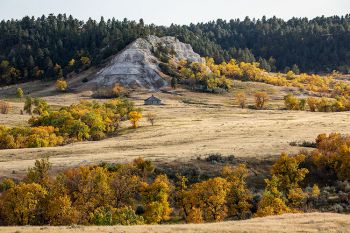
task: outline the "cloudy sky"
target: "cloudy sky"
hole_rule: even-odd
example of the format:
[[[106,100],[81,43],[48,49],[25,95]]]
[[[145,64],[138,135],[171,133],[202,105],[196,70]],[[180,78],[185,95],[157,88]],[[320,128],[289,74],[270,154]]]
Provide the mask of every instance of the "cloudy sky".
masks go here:
[[[146,23],[154,23],[160,25],[168,25],[172,23],[181,24],[185,24],[215,20],[219,18],[224,19],[240,18],[242,19],[246,16],[253,18],[260,18],[264,15],[268,17],[276,16],[281,18],[288,19],[294,16],[311,18],[323,15],[327,16],[338,15],[344,15],[350,13],[350,0],[170,0],[66,0],[0,0],[0,19],[9,19],[13,18],[17,19],[27,15],[32,16],[36,16],[46,15],[52,13],[56,14],[61,13],[72,14],[73,16],[84,20],[89,18],[98,19],[102,16],[106,18],[112,18],[121,19],[125,18],[137,20],[143,18]]]

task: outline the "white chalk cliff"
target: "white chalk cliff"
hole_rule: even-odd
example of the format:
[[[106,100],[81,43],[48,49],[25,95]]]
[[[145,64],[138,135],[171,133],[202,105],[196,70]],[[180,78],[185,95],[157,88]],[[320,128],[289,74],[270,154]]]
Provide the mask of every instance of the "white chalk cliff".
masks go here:
[[[108,87],[118,83],[124,86],[134,88],[142,88],[151,90],[155,90],[168,85],[168,81],[165,79],[165,75],[160,71],[159,66],[160,61],[156,58],[152,52],[156,50],[159,44],[171,48],[175,51],[174,58],[178,60],[184,59],[193,62],[203,62],[203,59],[193,51],[191,45],[183,43],[173,37],[164,37],[160,38],[155,36],[149,36],[145,39],[140,38],[130,44],[123,50],[113,57],[107,66],[103,68],[97,73],[95,78],[91,80],[90,84],[94,84],[99,87],[103,86]]]

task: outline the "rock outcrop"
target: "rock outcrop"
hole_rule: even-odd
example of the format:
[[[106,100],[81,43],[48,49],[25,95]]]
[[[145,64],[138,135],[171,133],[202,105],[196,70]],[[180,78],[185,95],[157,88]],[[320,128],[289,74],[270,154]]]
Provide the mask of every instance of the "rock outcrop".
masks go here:
[[[191,45],[183,43],[173,37],[164,37],[160,38],[155,36],[149,36],[145,39],[140,38],[130,44],[122,51],[113,57],[107,66],[100,70],[96,75],[89,83],[97,87],[110,87],[117,83],[130,88],[142,88],[152,90],[156,90],[169,84],[165,75],[160,70],[158,66],[160,62],[151,51],[155,51],[159,45],[165,46],[175,51],[174,58],[178,60],[184,59],[193,62],[203,62],[203,59],[193,51]]]

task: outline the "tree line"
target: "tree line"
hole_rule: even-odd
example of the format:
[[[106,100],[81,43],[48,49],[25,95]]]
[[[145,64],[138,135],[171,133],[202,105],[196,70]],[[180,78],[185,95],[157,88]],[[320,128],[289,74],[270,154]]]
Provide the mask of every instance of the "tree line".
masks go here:
[[[345,73],[349,72],[349,58],[350,20],[350,16],[319,17],[311,20],[304,18],[296,18],[286,21],[274,17],[270,19],[263,18],[259,19],[232,20],[228,22],[223,20],[186,26],[172,25],[168,27],[145,24],[142,19],[138,22],[125,19],[121,21],[113,19],[106,20],[102,17],[99,21],[90,19],[85,22],[64,14],[52,15],[36,18],[27,16],[19,20],[0,21],[0,85],[4,85],[34,80],[61,79],[73,71],[79,72],[93,65],[99,65],[106,58],[118,52],[135,39],[149,35],[163,36],[168,35],[177,37],[180,41],[191,44],[196,52],[203,56],[213,57],[219,63],[235,58],[239,61],[250,62],[258,62],[268,71],[285,71],[292,70],[296,73],[300,70],[304,72],[329,72],[335,69]]]
[[[265,70],[260,63],[256,62],[249,63],[247,62],[240,62],[234,59],[227,62],[218,63],[212,58],[206,57],[203,62],[189,62],[185,60],[178,61],[169,54],[160,65],[162,71],[172,77],[171,85],[175,90],[178,83],[185,85],[193,90],[215,93],[220,93],[228,91],[234,87],[233,80],[261,82],[277,86],[294,87],[308,92],[308,94],[324,98],[309,97],[307,102],[311,111],[315,111],[315,106],[319,106],[317,111],[348,111],[349,107],[350,85],[346,81],[337,79],[339,72],[333,72],[329,75],[323,75],[300,73],[296,74],[291,70],[286,73],[271,73]],[[298,101],[287,96],[286,103],[287,109],[301,110],[305,109],[305,100],[301,99],[301,105],[296,109],[296,103]],[[289,100],[295,102],[292,107],[288,105]],[[163,53],[162,57],[166,56]]]
[[[133,128],[137,128],[139,122],[142,117],[141,110],[134,107],[134,103],[126,99],[112,99],[102,104],[96,101],[82,101],[76,104],[73,104],[67,107],[63,107],[58,110],[52,110],[44,99],[27,97],[25,101],[24,108],[21,112],[33,115],[28,122],[29,126],[17,127],[10,128],[5,126],[0,125],[0,149],[34,148],[39,147],[48,147],[62,145],[78,141],[91,140],[100,140],[117,134],[122,121],[129,120]],[[9,107],[6,102],[0,101],[0,110],[5,108],[7,112]],[[151,118],[147,114],[147,119]],[[153,115],[152,123],[155,117]]]
[[[246,164],[224,165],[219,175],[191,182],[187,176],[181,174],[181,170],[176,171],[177,175],[171,178],[151,162],[140,157],[127,164],[117,164],[103,163],[92,166],[83,166],[67,169],[53,176],[50,174],[51,164],[47,158],[36,161],[34,167],[28,169],[26,176],[20,180],[3,178],[0,183],[0,225],[67,225],[74,224],[97,225],[124,225],[165,223],[171,221],[191,223],[216,222],[231,219],[237,220],[278,214],[322,210],[325,206],[335,204],[345,212],[349,211],[350,196],[347,188],[350,177],[350,162],[349,158],[350,138],[336,133],[328,135],[324,134],[319,135],[315,141],[316,148],[310,152],[306,151],[295,155],[288,155],[284,153],[276,160],[270,169],[270,174],[266,177],[264,190],[257,191],[254,187],[249,186],[247,180],[252,174]],[[330,188],[326,185],[339,182],[339,189],[338,196],[329,193]]]
[[[268,69],[273,71],[280,70],[288,70],[297,65],[303,72],[314,72],[321,71],[330,72],[336,69],[349,73],[350,58],[348,53],[350,46],[346,41],[350,39],[350,14],[344,16],[318,17],[313,19],[301,18],[293,18],[287,21],[274,17],[267,19],[265,16],[260,19],[251,19],[247,16],[244,20],[234,19],[228,21],[219,19],[219,20],[206,23],[191,24],[187,28],[201,37],[207,38],[219,45],[230,56],[237,54],[237,49],[241,49],[248,48],[255,56],[249,62],[261,60]],[[220,59],[227,59],[225,56]]]

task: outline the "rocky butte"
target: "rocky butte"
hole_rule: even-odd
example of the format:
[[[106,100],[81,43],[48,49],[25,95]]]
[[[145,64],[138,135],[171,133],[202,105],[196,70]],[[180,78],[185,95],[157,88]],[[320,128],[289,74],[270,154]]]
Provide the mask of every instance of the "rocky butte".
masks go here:
[[[174,37],[165,36],[165,37],[148,36],[147,38],[140,38],[134,41],[123,50],[117,54],[112,58],[107,66],[98,71],[94,79],[92,79],[90,85],[94,85],[96,87],[109,87],[117,83],[130,88],[142,88],[152,90],[156,90],[167,85],[169,80],[166,75],[161,72],[159,65],[161,61],[156,57],[152,51],[156,51],[160,45],[167,48],[172,48],[174,59],[180,60],[184,59],[190,62],[203,62],[203,59],[196,53],[192,49],[191,45],[183,43]]]

